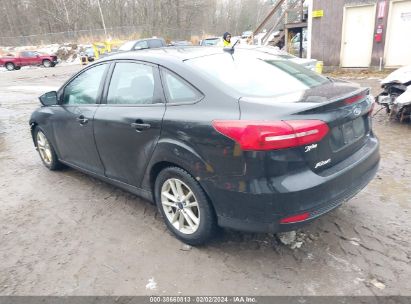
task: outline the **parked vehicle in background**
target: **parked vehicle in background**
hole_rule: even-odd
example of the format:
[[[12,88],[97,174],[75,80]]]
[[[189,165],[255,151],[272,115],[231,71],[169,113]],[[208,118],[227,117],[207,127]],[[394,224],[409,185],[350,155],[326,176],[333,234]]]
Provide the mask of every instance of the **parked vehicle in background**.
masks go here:
[[[51,170],[57,170],[63,163],[155,202],[167,226],[177,238],[189,244],[195,245],[207,241],[219,226],[248,231],[271,232],[293,230],[336,208],[366,186],[376,173],[379,161],[379,145],[372,129],[370,112],[373,102],[368,89],[346,82],[333,81],[281,57],[245,49],[225,50],[221,48],[178,47],[155,50],[121,53],[103,59],[78,72],[56,92],[49,92],[39,98],[43,106],[33,113],[30,120],[31,131],[35,145],[45,166]]]
[[[253,32],[251,31],[244,31],[241,36],[242,39],[246,39],[251,37],[253,34]]]
[[[297,33],[291,40],[289,44],[289,52],[294,55],[296,55],[296,56],[300,54],[300,33]],[[307,48],[307,36],[305,31],[303,32],[302,51],[302,57],[306,56]]]
[[[173,46],[191,46],[193,45],[191,41],[187,41],[183,40],[184,41],[170,41],[172,42],[168,45]]]
[[[206,38],[201,41],[200,44],[202,46],[215,46],[221,43],[222,43],[222,37],[209,37],[211,38]]]
[[[54,67],[58,63],[57,56],[53,55],[41,54],[37,52],[33,51],[22,51],[17,54],[17,56],[12,56],[12,55],[0,58],[0,66],[4,66],[9,71],[15,70],[19,70],[22,66],[38,66],[42,65],[45,67]]]
[[[128,51],[145,49],[156,48],[166,47],[167,45],[164,39],[162,38],[150,38],[146,39],[142,39],[130,41],[127,42],[118,48],[118,52],[123,52]]]
[[[277,47],[269,46],[260,46],[256,45],[248,46],[243,46],[241,45],[237,47],[252,49],[256,51],[274,55],[293,62],[303,66],[308,69],[312,71],[316,71],[316,66],[318,61],[316,59],[312,59],[300,58],[281,50]]]
[[[86,47],[80,54],[81,62],[84,64],[89,62],[93,62],[95,59],[95,52],[93,48],[94,47]]]
[[[376,98],[377,103],[384,106],[389,114],[396,119],[400,120],[402,122],[411,120],[411,65],[400,68],[389,75],[381,81],[381,87],[383,90]]]

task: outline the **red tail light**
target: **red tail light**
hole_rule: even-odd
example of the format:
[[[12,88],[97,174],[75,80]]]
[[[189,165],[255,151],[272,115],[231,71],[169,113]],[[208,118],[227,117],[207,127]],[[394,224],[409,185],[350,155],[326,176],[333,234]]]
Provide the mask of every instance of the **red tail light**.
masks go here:
[[[282,224],[291,223],[300,222],[305,220],[309,218],[310,214],[307,212],[308,213],[304,213],[300,214],[285,218],[281,219],[280,222]]]
[[[217,120],[213,122],[213,126],[217,131],[239,143],[243,150],[274,150],[283,149],[305,145],[320,141],[329,131],[328,125],[324,122],[319,120],[304,120],[282,121],[277,121],[273,122],[267,121],[225,120]]]
[[[344,101],[345,104],[352,104],[360,100],[365,98],[367,96],[366,93],[363,93],[356,95],[346,99]]]

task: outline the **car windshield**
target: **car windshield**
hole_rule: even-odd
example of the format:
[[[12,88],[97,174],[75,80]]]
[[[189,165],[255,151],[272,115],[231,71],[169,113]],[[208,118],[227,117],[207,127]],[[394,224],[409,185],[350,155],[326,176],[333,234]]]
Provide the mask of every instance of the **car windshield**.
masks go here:
[[[128,41],[119,48],[120,51],[127,51],[131,50],[136,42],[137,41]]]
[[[228,90],[232,89],[244,96],[269,97],[290,93],[315,87],[323,84],[330,83],[328,79],[299,65],[289,61],[278,57],[254,52],[238,52],[233,55],[228,53],[211,55],[192,59],[185,61],[201,73],[217,82],[226,85]]]

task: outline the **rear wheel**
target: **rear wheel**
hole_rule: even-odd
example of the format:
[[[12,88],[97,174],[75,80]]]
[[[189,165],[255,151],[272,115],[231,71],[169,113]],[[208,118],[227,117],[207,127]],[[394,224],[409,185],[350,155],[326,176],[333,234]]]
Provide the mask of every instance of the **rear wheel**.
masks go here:
[[[216,228],[216,223],[214,211],[202,188],[192,176],[182,169],[175,167],[169,167],[160,172],[155,183],[155,192],[156,204],[162,215],[168,228],[177,238],[186,243],[192,245],[196,245],[203,244],[213,236]]]
[[[62,165],[57,156],[53,147],[42,130],[40,128],[36,128],[34,135],[35,140],[37,149],[39,153],[41,159],[44,165],[49,169],[53,171],[56,170],[61,169]]]
[[[47,68],[51,67],[52,65],[51,61],[47,59],[43,60],[43,66]]]
[[[15,69],[15,65],[12,63],[7,63],[6,62],[5,67],[8,71],[11,71]]]

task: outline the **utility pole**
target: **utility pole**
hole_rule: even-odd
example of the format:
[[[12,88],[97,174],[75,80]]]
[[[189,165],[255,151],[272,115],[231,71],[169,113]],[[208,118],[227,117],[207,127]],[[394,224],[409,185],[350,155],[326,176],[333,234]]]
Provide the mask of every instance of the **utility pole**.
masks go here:
[[[102,12],[101,3],[100,5],[100,0],[97,0],[98,5],[99,9],[102,22],[103,26],[106,39],[107,39],[107,33],[105,24],[104,17]]]

